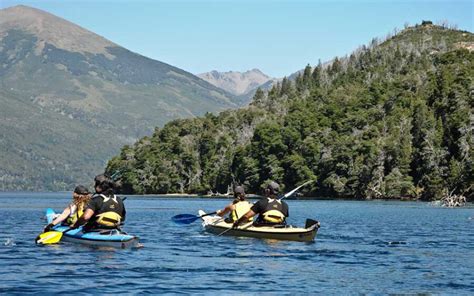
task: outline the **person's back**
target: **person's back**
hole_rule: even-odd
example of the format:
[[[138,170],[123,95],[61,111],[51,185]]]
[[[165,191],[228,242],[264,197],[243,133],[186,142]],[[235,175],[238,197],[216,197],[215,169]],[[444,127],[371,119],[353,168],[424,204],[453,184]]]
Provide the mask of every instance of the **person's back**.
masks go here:
[[[234,200],[231,204],[227,206],[222,210],[217,211],[217,215],[223,217],[226,213],[230,213],[229,216],[224,220],[228,223],[233,223],[247,213],[251,209],[252,204],[245,200],[245,192],[243,186],[237,186],[234,190]],[[247,220],[252,222],[252,219]]]
[[[279,185],[274,182],[270,182],[265,190],[265,198],[264,198],[257,202],[251,207],[249,211],[233,223],[233,228],[238,228],[240,224],[246,221],[254,216],[258,214],[259,216],[254,224],[255,226],[274,225],[283,225],[286,223],[286,219],[289,215],[288,205],[283,201],[277,198],[278,193],[279,189]]]
[[[89,201],[82,201],[78,203],[73,203],[69,205],[69,207],[70,215],[67,217],[66,222],[67,225],[74,225],[77,221],[83,214],[86,206],[87,206],[88,202]],[[90,201],[90,196],[89,199]]]
[[[122,199],[114,194],[114,182],[108,177],[104,175],[98,175],[95,179],[95,188],[96,192],[89,203],[87,205],[83,216],[75,223],[73,227],[77,227],[87,222],[87,223],[84,227],[84,231],[92,231],[98,229],[113,229],[118,228],[125,219],[126,211]]]
[[[245,200],[239,200],[233,204],[234,208],[231,213],[228,219],[224,220],[227,221],[225,222],[232,223],[236,221],[243,216],[251,209],[252,205],[252,204]],[[250,222],[254,219],[249,219]]]
[[[55,226],[59,224],[65,224],[70,226],[74,225],[77,221],[83,214],[86,206],[91,198],[89,190],[85,186],[79,185],[74,189],[73,196],[73,201],[69,204],[67,208],[64,209],[62,213],[58,216],[49,224],[45,227],[44,231],[46,232],[51,230]]]
[[[265,190],[265,196],[267,197],[262,199],[253,205],[251,209],[254,213],[259,215],[256,221],[256,225],[273,225],[284,224],[286,223],[286,219],[289,215],[289,211],[287,203],[277,198],[277,195],[279,191],[279,186],[276,182],[271,182]]]
[[[94,229],[95,228],[117,228],[125,218],[125,208],[122,199],[114,194],[98,194],[94,195],[92,199],[86,207],[94,211],[94,215],[90,221]]]
[[[259,224],[284,224],[286,219],[288,216],[288,206],[285,201],[281,201],[275,198],[265,198],[255,204],[252,208],[253,211],[259,215],[256,222]]]

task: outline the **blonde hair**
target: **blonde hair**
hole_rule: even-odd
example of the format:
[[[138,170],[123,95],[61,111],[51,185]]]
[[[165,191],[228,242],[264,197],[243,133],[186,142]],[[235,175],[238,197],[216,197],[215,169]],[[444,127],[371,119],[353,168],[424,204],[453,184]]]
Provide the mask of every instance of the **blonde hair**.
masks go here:
[[[91,199],[91,194],[79,194],[75,192],[73,192],[73,203],[79,210],[79,208],[83,208],[86,203]]]

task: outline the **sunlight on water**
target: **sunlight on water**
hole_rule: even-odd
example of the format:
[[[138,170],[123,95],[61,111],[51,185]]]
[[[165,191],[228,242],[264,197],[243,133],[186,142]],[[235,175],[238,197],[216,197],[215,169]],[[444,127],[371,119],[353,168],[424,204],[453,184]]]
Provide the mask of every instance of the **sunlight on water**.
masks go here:
[[[7,238],[4,244],[4,246],[11,247],[16,246],[16,245],[13,239],[9,238]]]
[[[437,294],[466,295],[474,293],[473,257],[474,243],[472,228],[474,207],[451,209],[415,202],[309,201],[288,201],[290,208],[289,223],[302,226],[306,218],[314,218],[322,223],[315,243],[305,243],[210,235],[203,231],[199,220],[189,225],[178,225],[170,221],[171,216],[185,213],[196,214],[198,209],[213,211],[224,206],[229,200],[158,198],[131,196],[126,200],[127,218],[124,230],[130,234],[138,235],[143,248],[121,249],[87,246],[69,243],[39,246],[33,242],[44,226],[44,208],[51,207],[59,211],[69,202],[70,195],[31,194],[18,197],[0,194],[0,214],[4,221],[0,233],[0,293],[56,293],[90,293],[91,289],[100,294],[132,293],[239,294],[281,293],[296,294],[420,294]],[[119,285],[109,278],[119,279]]]

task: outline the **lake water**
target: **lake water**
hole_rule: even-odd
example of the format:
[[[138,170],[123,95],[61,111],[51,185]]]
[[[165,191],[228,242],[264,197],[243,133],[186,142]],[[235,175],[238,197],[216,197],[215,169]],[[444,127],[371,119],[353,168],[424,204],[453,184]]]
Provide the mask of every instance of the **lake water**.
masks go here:
[[[307,218],[314,218],[322,222],[315,243],[287,242],[211,235],[203,232],[199,220],[190,225],[176,225],[169,219],[175,215],[185,213],[195,214],[199,208],[210,212],[226,205],[230,200],[216,199],[156,198],[131,195],[125,202],[128,214],[125,231],[140,236],[143,249],[101,249],[80,245],[64,243],[56,245],[36,246],[34,240],[46,222],[41,219],[47,206],[59,211],[69,202],[70,193],[0,193],[0,293],[17,294],[80,293],[113,294],[117,293],[224,294],[350,294],[365,293],[369,294],[414,293],[470,295],[474,294],[474,209],[472,205],[458,209],[449,209],[418,202],[358,201],[288,201],[290,208],[290,223],[302,226]]]

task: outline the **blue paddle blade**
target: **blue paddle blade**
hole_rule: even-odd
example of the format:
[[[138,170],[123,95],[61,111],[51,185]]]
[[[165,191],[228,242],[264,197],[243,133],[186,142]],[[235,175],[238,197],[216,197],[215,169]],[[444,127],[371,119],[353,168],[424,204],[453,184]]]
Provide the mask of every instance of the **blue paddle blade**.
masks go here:
[[[195,221],[201,217],[199,216],[198,216],[190,214],[181,214],[174,216],[171,218],[173,222],[177,223],[178,224],[189,224]]]

